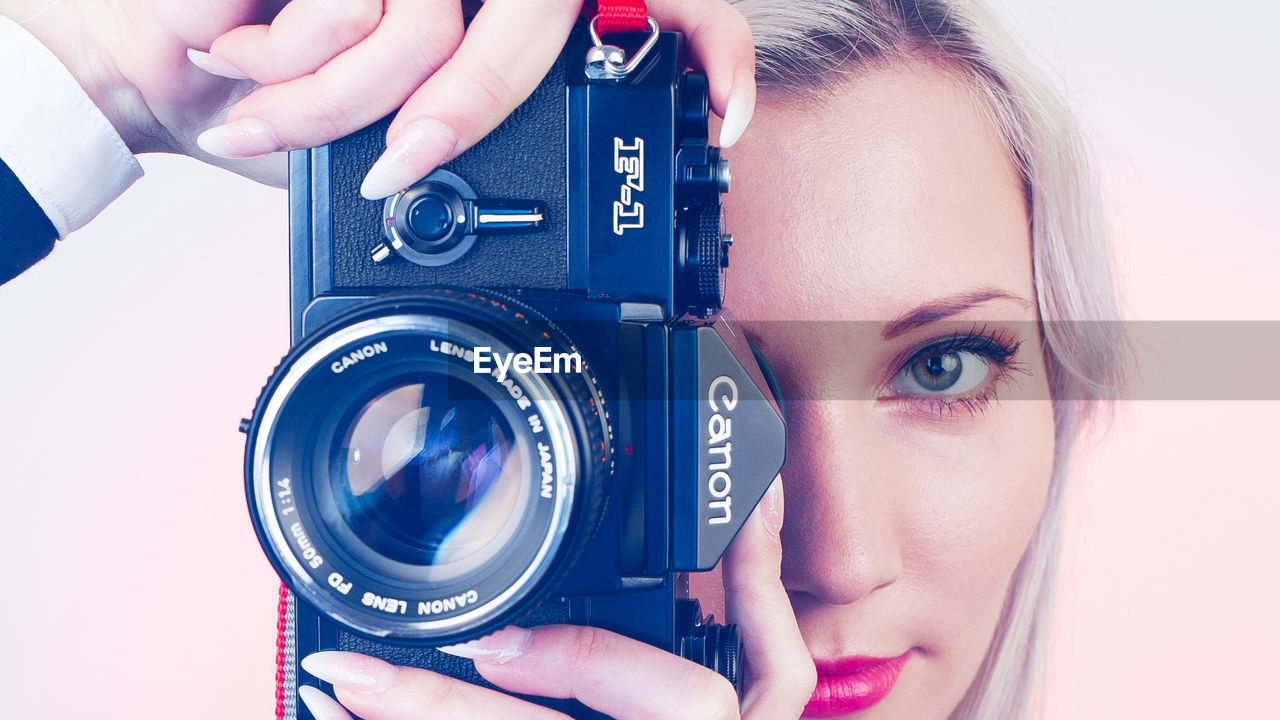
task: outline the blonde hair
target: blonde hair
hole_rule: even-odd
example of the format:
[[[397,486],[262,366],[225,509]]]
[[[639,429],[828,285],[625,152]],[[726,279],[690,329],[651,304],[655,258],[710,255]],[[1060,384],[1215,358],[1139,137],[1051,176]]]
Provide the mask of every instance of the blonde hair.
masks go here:
[[[842,76],[892,62],[939,62],[967,79],[993,117],[1023,178],[1030,221],[1033,273],[1055,421],[1055,461],[1046,507],[1013,577],[995,636],[975,679],[952,715],[952,719],[1017,720],[1042,716],[1044,678],[1063,519],[1063,487],[1073,443],[1121,389],[1128,365],[1127,341],[1120,325],[1115,286],[1097,189],[1077,124],[1067,106],[985,8],[975,0],[730,0],[749,22],[755,35],[758,57],[757,78],[761,88],[790,94],[823,93],[838,85]]]

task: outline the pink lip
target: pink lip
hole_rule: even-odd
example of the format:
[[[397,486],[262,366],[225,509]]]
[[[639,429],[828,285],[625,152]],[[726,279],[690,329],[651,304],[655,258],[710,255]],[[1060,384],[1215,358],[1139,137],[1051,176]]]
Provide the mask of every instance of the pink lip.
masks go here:
[[[833,718],[868,709],[882,700],[893,688],[910,655],[909,651],[893,658],[881,658],[860,656],[828,660],[815,660],[818,676],[817,684],[809,702],[802,713],[804,718]]]

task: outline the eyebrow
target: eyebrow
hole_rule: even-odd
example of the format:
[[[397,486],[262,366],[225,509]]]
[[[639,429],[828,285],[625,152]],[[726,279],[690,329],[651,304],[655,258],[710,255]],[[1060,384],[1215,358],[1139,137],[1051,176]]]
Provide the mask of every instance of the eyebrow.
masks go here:
[[[884,339],[889,340],[919,327],[942,320],[986,302],[999,299],[1012,300],[1029,309],[1033,304],[1028,299],[997,289],[985,288],[936,299],[919,306],[907,312],[885,325],[881,335]]]

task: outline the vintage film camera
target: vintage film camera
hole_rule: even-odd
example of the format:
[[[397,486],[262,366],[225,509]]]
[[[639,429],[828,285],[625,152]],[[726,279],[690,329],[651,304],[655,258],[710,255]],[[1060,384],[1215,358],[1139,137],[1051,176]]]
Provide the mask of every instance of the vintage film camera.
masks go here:
[[[784,426],[771,384],[745,338],[720,311],[730,237],[723,233],[720,194],[729,188],[728,166],[707,140],[707,79],[686,69],[678,34],[652,32],[618,37],[638,49],[628,59],[581,27],[534,95],[484,141],[387,202],[369,202],[357,194],[361,180],[383,149],[386,121],[328,146],[292,153],[290,181],[292,349],[276,369],[247,421],[246,482],[252,521],[271,563],[288,586],[283,669],[286,718],[311,718],[295,700],[297,684],[325,685],[303,672],[298,660],[320,649],[349,649],[483,683],[469,662],[431,649],[481,636],[509,624],[577,623],[607,628],[708,665],[738,683],[736,628],[702,619],[696,602],[682,597],[676,574],[712,568],[779,470],[784,457]],[[535,700],[582,718],[597,717],[574,702]]]

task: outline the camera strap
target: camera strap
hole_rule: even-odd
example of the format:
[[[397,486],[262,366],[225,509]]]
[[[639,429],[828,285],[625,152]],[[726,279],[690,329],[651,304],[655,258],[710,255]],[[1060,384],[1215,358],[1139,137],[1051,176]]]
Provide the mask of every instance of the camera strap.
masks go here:
[[[614,33],[639,32],[646,30],[648,26],[648,10],[644,0],[598,0],[597,5],[596,20],[598,29],[601,35]]]
[[[289,624],[289,590],[285,584],[281,582],[278,593],[275,690],[275,720],[286,720],[289,706],[293,704],[293,698],[288,696],[288,692],[297,693],[296,682],[292,683],[294,687],[287,687],[286,677],[290,670],[289,643],[291,634]]]
[[[640,65],[655,45],[660,34],[657,21],[649,16],[644,0],[598,0],[596,7],[597,13],[587,25],[593,45],[587,54],[585,71],[588,79],[615,82],[630,76]],[[643,32],[648,31],[648,37],[639,48],[629,55],[622,47],[605,43],[602,37],[612,34]]]

